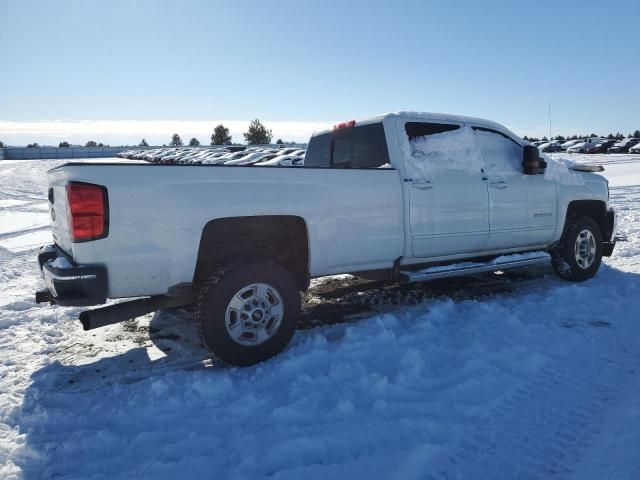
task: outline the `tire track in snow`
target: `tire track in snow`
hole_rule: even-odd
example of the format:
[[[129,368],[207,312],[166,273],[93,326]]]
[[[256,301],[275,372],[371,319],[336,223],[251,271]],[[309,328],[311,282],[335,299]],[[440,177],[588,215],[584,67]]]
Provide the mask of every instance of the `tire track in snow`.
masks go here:
[[[620,335],[608,328],[598,328],[597,342],[590,342],[591,338],[561,358],[555,359],[533,380],[524,385],[507,398],[476,427],[473,435],[462,443],[457,451],[443,458],[430,469],[429,479],[521,479],[572,478],[572,468],[600,431],[607,413],[624,400],[624,393],[630,383],[639,383],[640,353],[630,345],[620,345]],[[507,426],[501,430],[496,426]]]

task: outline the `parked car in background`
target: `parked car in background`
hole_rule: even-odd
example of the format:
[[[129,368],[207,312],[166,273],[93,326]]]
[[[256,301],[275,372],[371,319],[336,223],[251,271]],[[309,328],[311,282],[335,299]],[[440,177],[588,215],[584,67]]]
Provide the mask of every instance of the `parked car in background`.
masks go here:
[[[640,153],[640,142],[638,142],[632,147],[627,150],[631,153]]]
[[[544,143],[538,146],[541,152],[548,153],[550,153],[559,152],[563,150],[561,144],[558,142],[553,141],[555,142],[550,142]]]
[[[631,148],[640,143],[640,138],[626,138],[626,139],[619,141],[615,143],[610,147],[608,149],[607,153],[624,153],[628,152]]]
[[[565,151],[569,148],[577,144],[581,143],[585,141],[585,139],[573,139],[575,140],[570,140],[563,143],[561,145],[562,150]]]
[[[566,149],[567,153],[587,153],[588,149],[606,140],[598,137],[591,138],[585,139],[581,142],[573,145]]]
[[[302,166],[304,161],[304,157],[300,155],[289,154],[291,155],[281,155],[271,159],[267,161],[256,163],[256,166]]]
[[[615,140],[606,140],[601,142],[593,144],[587,147],[586,153],[590,154],[603,153],[607,153],[608,148],[612,146],[615,142]]]
[[[589,144],[585,142],[581,142],[576,144],[575,144],[566,149],[567,154],[568,153],[586,153],[586,150],[589,145]]]
[[[241,157],[236,159],[226,161],[224,164],[227,165],[249,165],[255,163],[267,155],[274,153],[270,150],[263,150],[259,151],[252,151]]]

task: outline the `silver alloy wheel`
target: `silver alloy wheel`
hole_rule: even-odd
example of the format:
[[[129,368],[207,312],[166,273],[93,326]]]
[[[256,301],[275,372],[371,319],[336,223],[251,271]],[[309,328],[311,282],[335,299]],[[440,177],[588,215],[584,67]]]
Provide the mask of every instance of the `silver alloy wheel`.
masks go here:
[[[281,325],[284,314],[284,303],[278,291],[270,285],[261,283],[245,286],[233,295],[227,307],[225,315],[225,323],[228,334],[236,343],[247,346],[254,346],[263,343],[275,335]]]
[[[596,254],[597,245],[594,236],[590,230],[585,229],[579,233],[576,239],[574,253],[576,261],[579,267],[586,270],[593,264]]]

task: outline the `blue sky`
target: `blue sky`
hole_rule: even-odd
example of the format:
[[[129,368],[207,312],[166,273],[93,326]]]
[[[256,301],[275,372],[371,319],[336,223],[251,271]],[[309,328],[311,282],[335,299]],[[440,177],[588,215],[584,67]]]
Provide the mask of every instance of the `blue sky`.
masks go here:
[[[521,135],[548,135],[547,105],[552,104],[553,134],[625,132],[640,129],[640,1],[467,1],[223,1],[66,1],[0,0],[0,140],[15,144],[28,141],[54,143],[63,138],[80,144],[91,138],[109,143],[136,142],[141,135],[164,144],[167,132],[176,129],[184,137],[197,136],[204,141],[217,120],[229,122],[237,141],[247,121],[258,116],[280,136],[303,141],[313,129],[337,121],[397,110],[433,111],[485,117],[505,124]]]

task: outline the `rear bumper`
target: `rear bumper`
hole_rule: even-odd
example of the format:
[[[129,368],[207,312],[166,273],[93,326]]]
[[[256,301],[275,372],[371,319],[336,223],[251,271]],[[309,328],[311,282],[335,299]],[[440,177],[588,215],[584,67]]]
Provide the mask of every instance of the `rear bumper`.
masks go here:
[[[603,256],[611,256],[615,247],[616,241],[617,219],[617,215],[614,209],[610,209],[607,213],[607,224],[608,230],[605,234],[605,237],[603,243]]]
[[[44,292],[37,292],[36,297],[37,302],[47,301],[65,306],[88,306],[106,303],[107,287],[107,272],[104,266],[87,266],[77,265],[58,248],[54,245],[49,245],[41,249],[38,255],[38,260],[49,295]]]

